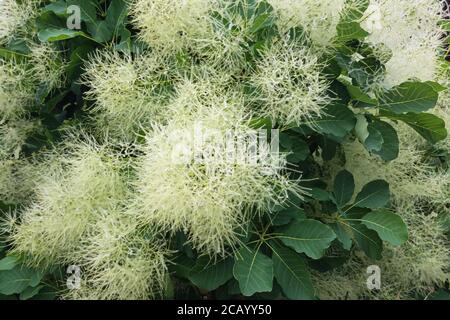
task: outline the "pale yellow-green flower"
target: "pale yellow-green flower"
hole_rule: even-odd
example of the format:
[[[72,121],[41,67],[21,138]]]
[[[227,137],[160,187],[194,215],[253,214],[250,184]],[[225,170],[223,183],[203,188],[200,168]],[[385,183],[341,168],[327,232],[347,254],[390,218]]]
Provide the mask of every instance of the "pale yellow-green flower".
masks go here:
[[[168,276],[166,262],[168,251],[161,242],[143,230],[138,230],[135,219],[119,208],[113,208],[100,212],[97,220],[76,249],[73,255],[73,261],[82,269],[82,280],[80,289],[68,291],[65,295],[65,299],[102,300],[141,300],[153,298],[162,298]]]
[[[222,128],[229,128],[243,119],[250,109],[246,104],[242,90],[235,83],[228,73],[222,72],[209,68],[193,68],[190,76],[179,78],[175,86],[173,94],[165,109],[167,119],[180,125],[190,123],[194,120],[209,122],[211,127]]]
[[[62,61],[61,52],[57,51],[53,45],[46,43],[30,43],[30,53],[29,55],[30,59],[28,63],[30,67],[30,72],[39,84],[45,84],[48,89],[52,89],[61,87],[65,81],[64,77],[67,65],[65,61]]]
[[[11,205],[22,204],[28,203],[32,198],[33,192],[35,185],[35,172],[36,168],[31,163],[26,160],[19,160],[11,158],[9,159],[4,159],[0,160],[0,202]]]
[[[85,84],[90,88],[86,97],[95,101],[95,106],[92,111],[93,116],[98,120],[98,130],[104,134],[108,133],[113,137],[131,141],[141,125],[148,124],[152,121],[159,121],[165,118],[164,95],[170,88],[171,75],[169,62],[164,58],[152,54],[144,55],[133,58],[127,55],[123,56],[116,52],[108,51],[101,51],[90,57],[86,67]]]
[[[323,109],[331,100],[328,95],[328,84],[322,72],[323,67],[319,61],[319,55],[311,49],[298,43],[292,43],[286,38],[268,49],[258,63],[256,72],[251,76],[250,83],[258,89],[255,99],[262,104],[260,114],[262,116],[284,125],[296,125],[313,122],[314,118],[320,117],[323,113]]]
[[[169,122],[166,127],[157,127],[148,135],[143,157],[139,162],[137,171],[138,180],[135,185],[136,195],[134,210],[144,225],[152,225],[169,232],[185,231],[191,244],[198,251],[212,256],[226,254],[230,248],[237,245],[239,235],[245,234],[249,219],[259,212],[266,212],[274,204],[284,204],[290,191],[301,196],[302,190],[287,178],[283,173],[285,162],[283,155],[263,154],[262,161],[253,161],[248,149],[234,145],[227,144],[225,139],[229,133],[239,142],[250,131],[245,118],[237,118],[233,108],[226,109],[226,105],[222,103],[213,107],[207,106],[197,111],[189,120]],[[227,110],[232,115],[226,116]]]
[[[22,119],[5,123],[0,125],[0,160],[13,158],[14,159],[19,159],[23,146],[30,133],[38,131],[40,125],[40,121],[34,121]]]
[[[112,207],[124,198],[126,189],[120,173],[121,163],[120,157],[110,154],[105,147],[99,146],[92,141],[83,142],[77,141],[72,146],[63,147],[55,154],[49,155],[46,165],[46,171],[43,171],[36,188],[36,201],[22,212],[21,222],[11,236],[13,252],[24,255],[29,264],[47,267],[54,264],[68,262],[73,251],[77,249],[85,234],[92,226],[100,212]]]
[[[386,65],[386,71],[385,78],[382,84],[389,88],[395,86],[412,79],[423,81],[435,80],[438,69],[438,59],[442,43],[442,32],[439,22],[444,18],[443,1],[435,0],[371,0],[369,8],[362,20],[361,26],[370,33],[366,40],[375,47],[383,46],[389,50],[387,54],[390,58]],[[380,48],[379,52],[382,59],[386,57],[386,50]]]
[[[269,0],[268,2],[273,6],[277,14],[279,21],[278,23],[281,29],[285,31],[293,27],[302,27],[308,32],[311,39],[317,45],[326,47],[333,44],[333,38],[337,36],[337,26],[341,18],[341,14],[346,6],[346,0],[323,0],[319,1],[311,0]]]
[[[166,52],[175,52],[191,46],[196,39],[201,38],[208,37],[211,31],[211,27],[208,17],[209,12],[213,7],[216,1],[212,0],[133,0],[131,3],[131,10],[132,20],[134,24],[139,30],[140,39],[147,43],[153,48],[159,51]]]
[[[26,107],[33,102],[35,88],[31,80],[33,75],[24,63],[16,63],[13,61],[5,61],[0,58],[0,123],[6,120],[16,118],[22,115],[26,112]]]
[[[26,0],[22,1],[12,0],[2,0],[0,3],[0,43],[6,43],[13,38],[16,33],[23,30],[30,19],[37,15],[38,11],[37,10],[38,5],[43,1],[39,0]]]
[[[16,120],[28,112],[33,105],[37,103],[38,93],[39,86],[46,86],[47,91],[60,87],[63,83],[66,64],[61,58],[61,54],[51,44],[41,44],[30,42],[28,44],[30,52],[19,61],[15,59],[7,59],[0,58],[0,123],[9,120]]]

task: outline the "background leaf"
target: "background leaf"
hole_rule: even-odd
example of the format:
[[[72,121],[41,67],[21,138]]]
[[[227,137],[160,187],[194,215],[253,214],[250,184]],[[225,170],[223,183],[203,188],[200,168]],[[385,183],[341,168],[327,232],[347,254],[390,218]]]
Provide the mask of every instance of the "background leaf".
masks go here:
[[[408,113],[399,115],[385,111],[381,111],[381,115],[389,118],[393,120],[398,120],[402,121],[417,131],[420,135],[431,143],[434,144],[447,138],[448,133],[447,132],[445,121],[436,116],[432,114],[426,113]]]
[[[22,266],[18,266],[13,269],[5,271],[0,271],[0,294],[9,295],[15,294],[19,294],[23,291],[28,287],[31,286],[33,287],[38,285],[42,277],[40,273],[34,270]]]
[[[376,260],[380,260],[382,258],[383,244],[377,233],[374,231],[369,229],[365,226],[361,224],[353,224],[352,227],[353,232],[355,241],[359,248],[369,257]]]
[[[235,255],[235,262],[233,270],[233,274],[235,278],[239,283],[239,286],[243,295],[247,296],[251,296],[256,293],[263,292],[268,292],[272,291],[273,285],[273,263],[271,259],[257,250],[246,247],[242,247]]]
[[[273,252],[273,256],[274,274],[277,281],[280,285],[284,293],[289,299],[296,300],[309,300],[314,298],[314,290],[307,265],[303,258],[294,251],[290,249],[273,242],[269,245]]]
[[[438,99],[438,93],[434,90],[433,86],[427,83],[413,82],[406,82],[394,88],[380,97],[380,107],[397,114],[407,113],[409,112],[418,113],[426,111],[436,106]]]
[[[379,156],[386,161],[393,161],[398,157],[399,153],[399,139],[396,130],[388,123],[383,121],[375,120],[369,123],[367,128],[369,133],[368,137],[364,143],[368,151],[369,151]]]
[[[224,260],[214,264],[210,261],[210,257],[203,257],[198,260],[195,266],[192,270],[189,276],[189,280],[198,287],[210,291],[212,291],[224,284],[233,277],[233,264],[234,262],[232,258],[228,258]]]
[[[368,228],[377,232],[381,239],[390,242],[392,245],[399,246],[405,243],[408,239],[408,232],[407,227],[401,217],[387,210],[378,210],[370,213],[366,215],[361,219],[361,223],[365,225]]]
[[[353,175],[347,170],[342,170],[344,171],[339,172],[335,179],[334,184],[334,196],[337,205],[341,207],[348,203],[352,199],[354,192],[355,188],[355,184]]]
[[[20,263],[19,262],[17,258],[13,256],[8,256],[0,260],[0,271],[11,270],[16,266]]]
[[[355,206],[359,207],[364,208],[376,209],[384,207],[389,203],[390,197],[390,190],[389,185],[386,181],[382,180],[377,180],[369,183],[365,186],[357,196],[355,202]]]
[[[311,258],[316,259],[323,257],[325,250],[330,247],[332,241],[336,239],[336,235],[330,227],[316,220],[304,220],[300,221],[295,221],[289,226],[280,230],[276,237],[282,241],[286,245],[292,248],[299,253],[304,253]]]

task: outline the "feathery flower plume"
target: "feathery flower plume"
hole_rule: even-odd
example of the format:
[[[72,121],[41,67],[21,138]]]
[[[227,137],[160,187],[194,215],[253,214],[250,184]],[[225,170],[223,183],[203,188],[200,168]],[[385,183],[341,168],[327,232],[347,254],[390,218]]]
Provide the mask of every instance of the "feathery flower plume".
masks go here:
[[[263,15],[273,15],[271,8],[259,5],[265,4],[265,1],[253,1],[241,0],[237,1],[229,0],[215,2],[214,10],[207,19],[213,31],[203,37],[199,37],[193,40],[194,47],[192,48],[197,56],[201,57],[205,63],[212,66],[216,69],[238,76],[248,64],[248,53],[250,49],[249,43],[255,42],[255,34],[253,27],[259,23],[258,20]],[[251,12],[261,10],[263,7],[265,11],[256,14]]]
[[[435,0],[371,0],[370,5],[362,21],[362,27],[371,34],[366,38],[377,50],[382,60],[387,60],[385,77],[383,85],[388,88],[398,85],[410,79],[418,79],[422,81],[434,80],[438,71],[438,62],[439,50],[442,46],[442,31],[438,23],[444,18],[443,1]]]
[[[337,34],[336,28],[340,20],[342,11],[346,6],[346,0],[323,0],[319,1],[311,0],[269,0],[268,2],[274,7],[279,18],[279,23],[281,30],[287,30],[293,27],[300,26],[304,28],[309,34],[312,41],[317,45],[326,47],[333,44],[333,39]]]
[[[136,223],[131,216],[117,208],[112,208],[105,211],[100,211],[98,219],[73,254],[73,262],[80,266],[82,270],[82,281],[80,289],[67,292],[64,297],[68,299],[97,300],[137,300],[162,297],[166,285],[167,275],[166,259],[168,252],[160,241],[147,236],[144,231],[139,231]]]
[[[64,83],[65,79],[64,78],[65,69],[67,65],[61,58],[61,53],[56,50],[50,43],[30,43],[30,59],[28,63],[30,67],[30,72],[39,84],[45,84],[50,89],[61,87]]]
[[[208,116],[208,121],[212,121],[211,127],[222,128],[229,128],[242,121],[249,109],[246,105],[243,93],[237,87],[230,76],[226,73],[218,71],[208,67],[202,67],[198,68],[193,68],[189,77],[183,77],[177,80],[172,98],[168,103],[166,107],[167,118],[173,123],[175,122],[179,125],[191,124],[195,120],[204,120]],[[211,109],[215,112],[210,116],[206,113]]]
[[[21,222],[11,236],[11,241],[14,248],[13,252],[24,255],[28,264],[46,267],[53,264],[67,262],[72,252],[77,249],[83,237],[95,221],[100,211],[110,208],[124,197],[126,189],[119,171],[121,167],[120,159],[109,154],[105,147],[98,146],[94,141],[81,142],[77,141],[73,145],[69,144],[57,153],[48,156],[46,173],[40,177],[36,192],[36,201],[23,212]]]
[[[30,19],[37,13],[37,7],[41,2],[41,0],[26,0],[22,1],[12,0],[2,0],[0,3],[0,43],[8,43],[14,35],[14,33],[22,30]]]
[[[131,4],[131,10],[132,20],[134,24],[140,31],[140,39],[148,44],[154,49],[164,52],[175,52],[188,47],[194,39],[203,38],[211,32],[211,26],[208,19],[208,13],[214,7],[215,0],[133,0]]]
[[[267,161],[252,161],[248,149],[225,142],[238,141],[250,131],[245,118],[238,119],[233,125],[227,127],[222,124],[224,119],[236,119],[236,113],[232,110],[229,117],[225,116],[227,108],[223,100],[222,104],[201,108],[192,116],[190,121],[178,122],[171,122],[165,127],[156,127],[147,138],[147,143],[144,149],[145,155],[138,165],[138,180],[135,186],[136,192],[135,209],[142,223],[157,226],[163,230],[172,232],[185,231],[193,247],[200,252],[213,256],[226,254],[228,248],[237,245],[239,235],[248,232],[243,228],[255,213],[268,211],[272,204],[283,204],[287,199],[288,193],[301,194],[302,190],[282,174],[285,161],[283,155],[263,154],[261,158]],[[224,139],[230,134],[234,138]],[[223,125],[214,127],[218,123]]]
[[[11,159],[4,159],[0,160],[0,202],[5,204],[12,205],[28,203],[32,197],[33,192],[35,185],[35,168],[32,163],[24,160]]]
[[[84,82],[90,89],[87,93],[87,97],[95,101],[95,106],[92,111],[94,116],[99,121],[102,132],[109,131],[112,137],[120,137],[129,140],[133,138],[138,126],[147,124],[151,121],[160,121],[164,119],[164,102],[163,93],[171,88],[171,81],[170,66],[167,60],[156,55],[142,55],[134,59],[127,55],[123,56],[116,52],[108,51],[101,51],[92,56],[87,64]]]
[[[259,91],[262,96],[255,99],[261,99],[263,104],[261,114],[264,117],[269,117],[272,121],[287,125],[295,124],[298,125],[303,122],[313,122],[313,119],[321,115],[324,108],[331,100],[327,94],[329,89],[328,84],[322,72],[322,66],[319,61],[319,56],[311,49],[285,39],[267,50],[262,59],[258,62],[256,71],[251,77],[250,81]]]
[[[40,124],[39,121],[21,120],[17,120],[1,124],[0,125],[0,160],[5,159],[11,159],[9,158],[19,159],[20,154],[23,146],[30,133],[35,132],[38,130]]]
[[[18,118],[26,112],[26,107],[33,101],[35,88],[32,81],[32,74],[24,63],[16,63],[13,61],[6,61],[0,58],[0,123],[6,120]]]

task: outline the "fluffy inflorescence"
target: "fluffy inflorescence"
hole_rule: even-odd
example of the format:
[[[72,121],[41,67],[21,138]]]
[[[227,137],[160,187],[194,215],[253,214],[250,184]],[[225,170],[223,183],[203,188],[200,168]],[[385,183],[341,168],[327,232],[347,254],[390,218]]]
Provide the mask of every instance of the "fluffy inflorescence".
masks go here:
[[[27,106],[33,101],[34,95],[34,89],[32,82],[30,84],[30,79],[32,75],[24,63],[16,63],[12,61],[6,61],[0,60],[0,122],[18,117],[24,114]]]
[[[11,0],[2,0],[0,3],[0,43],[8,42],[13,37],[15,32],[21,31],[32,17],[37,13],[37,7],[41,0],[27,0],[23,1]]]
[[[41,120],[32,120],[29,116],[32,111],[37,99],[39,88],[45,87],[46,89],[51,90],[62,85],[65,65],[60,57],[60,53],[50,45],[27,42],[31,52],[19,61],[12,59],[0,59],[0,166],[2,166],[2,187],[0,193],[0,201],[10,204],[16,204],[28,198],[31,193],[32,178],[30,174],[32,170],[29,161],[22,159],[22,149],[30,135],[41,132]]]
[[[154,238],[153,233],[139,227],[134,216],[130,215],[123,203],[127,195],[126,177],[128,170],[128,162],[115,154],[106,146],[101,146],[86,135],[83,142],[78,139],[60,149],[61,153],[53,153],[46,155],[46,161],[42,164],[35,185],[35,201],[24,211],[19,219],[14,215],[10,215],[10,219],[3,222],[2,230],[9,234],[14,254],[22,256],[27,264],[45,269],[57,265],[75,265],[82,268],[82,287],[78,290],[71,290],[64,293],[64,298],[77,299],[146,299],[154,297],[161,297],[165,287],[167,273],[166,262],[168,252],[163,242]]]
[[[22,147],[25,143],[27,138],[30,133],[38,131],[40,123],[38,121],[32,122],[34,121],[23,120],[19,120],[3,124],[0,124],[0,160],[13,159],[19,159],[22,151]]]
[[[61,58],[60,53],[51,44],[39,44],[30,42],[28,44],[30,48],[30,52],[27,57],[19,61],[12,59],[8,60],[0,59],[0,123],[6,120],[15,120],[26,114],[35,101],[39,86],[45,86],[47,90],[51,90],[60,87],[64,80],[64,75],[66,64]]]
[[[283,155],[271,154],[269,149],[259,148],[259,155],[249,154],[248,140],[258,134],[249,127],[250,118],[243,94],[225,74],[217,73],[212,75],[208,69],[194,70],[190,77],[180,79],[174,89],[174,95],[165,108],[168,118],[166,126],[154,125],[152,131],[147,134],[147,142],[143,150],[145,156],[139,161],[137,172],[135,211],[144,225],[156,225],[162,230],[171,232],[186,231],[190,241],[196,250],[213,255],[224,255],[229,248],[237,244],[239,235],[248,231],[243,228],[255,212],[265,212],[272,204],[281,204],[286,200],[288,191],[301,192],[283,173],[286,163]],[[212,223],[205,224],[204,220]]]
[[[209,122],[210,127],[214,127],[219,129],[230,128],[242,121],[250,118],[250,109],[246,104],[245,98],[241,89],[227,73],[219,72],[212,68],[201,68],[193,68],[190,75],[179,79],[174,87],[174,91],[166,107],[167,118],[170,122],[182,125],[192,124],[193,120]],[[208,113],[208,111],[213,111],[213,113]]]
[[[0,162],[0,201],[5,204],[9,205],[13,205],[27,203],[32,199],[33,192],[36,180],[36,169],[33,164],[26,160],[10,159],[2,159]]]
[[[144,41],[151,45],[151,47],[165,52],[176,51],[183,49],[192,45],[192,42],[202,38],[207,38],[211,31],[211,25],[208,19],[208,13],[214,7],[215,0],[134,0],[131,7],[134,24],[140,29],[140,38]]]
[[[280,42],[267,50],[262,58],[258,63],[256,72],[252,76],[250,81],[257,89],[258,96],[255,98],[264,104],[260,112],[262,116],[270,118],[272,121],[288,125],[312,122],[322,115],[323,109],[331,100],[328,95],[328,84],[322,73],[322,67],[319,62],[319,56],[310,48],[293,43],[286,39]]]
[[[178,58],[188,53],[193,55],[201,62],[220,73],[227,73],[240,80],[243,71],[248,65],[248,42],[256,41],[252,29],[258,16],[243,16],[240,7],[249,5],[244,1],[240,2],[224,1],[208,1],[202,6],[206,11],[199,12],[195,8],[199,1],[187,2],[180,2],[176,5],[172,5],[166,2],[148,1],[135,1],[132,6],[137,27],[141,29],[141,38],[157,51],[152,54],[160,55],[181,54]],[[321,110],[330,100],[327,95],[328,85],[321,73],[323,66],[320,62],[320,55],[305,45],[299,44],[300,40],[287,37],[274,46],[269,40],[265,49],[261,48],[262,59],[256,64],[257,72],[250,77],[250,83],[262,92],[262,102],[264,106],[260,115],[281,123],[298,124],[302,121],[308,121],[321,114]],[[170,41],[162,41],[163,52],[151,37],[159,33],[148,29],[160,28],[162,33],[167,34],[166,30],[161,28],[165,26],[154,19],[150,13],[161,17],[183,36],[172,38],[178,44],[173,48]],[[182,30],[187,26],[181,26],[180,23],[193,27],[202,22],[204,33]],[[160,13],[159,7],[169,5],[174,8]],[[178,17],[179,12],[187,15],[186,19],[189,23]],[[274,20],[277,14],[268,9],[264,14],[273,15]],[[145,13],[141,10],[136,10],[142,6],[148,9]],[[200,20],[196,14],[202,15]],[[186,38],[190,41],[180,41]]]
[[[152,121],[164,120],[164,94],[171,87],[170,65],[167,59],[151,54],[139,56],[135,59],[130,56],[121,56],[118,52],[106,51],[97,53],[91,57],[86,67],[85,83],[91,88],[87,93],[87,97],[95,101],[95,106],[92,112],[99,122],[102,131],[107,131],[114,137],[119,137],[130,140],[140,125],[146,126]]]
[[[83,282],[80,290],[73,290],[66,293],[65,298],[70,299],[97,300],[137,300],[162,297],[164,292],[167,274],[166,260],[168,251],[164,249],[164,245],[152,237],[146,237],[145,230],[139,230],[134,218],[119,208],[113,208],[99,212],[98,218],[73,254],[75,262],[83,269]]]
[[[341,14],[346,6],[346,0],[326,0],[322,1],[300,0],[269,0],[269,2],[275,9],[279,18],[279,22],[281,29],[288,29],[294,27],[300,26],[310,33],[311,40],[316,44],[320,46],[329,46],[333,44],[333,38],[337,36],[337,26],[341,18]]]
[[[21,223],[13,233],[11,240],[14,246],[14,251],[27,257],[28,263],[46,267],[56,263],[64,263],[70,261],[71,254],[76,250],[85,234],[96,220],[100,210],[107,210],[124,198],[126,188],[120,175],[120,161],[117,157],[109,155],[104,149],[91,142],[71,147],[61,153],[48,156],[46,173],[41,175],[36,192],[36,201],[23,213]]]
[[[363,18],[362,25],[370,34],[366,40],[378,48],[379,54],[383,60],[387,60],[385,78],[382,85],[389,88],[411,79],[418,79],[422,81],[434,80],[438,70],[438,62],[439,50],[442,45],[442,32],[439,23],[444,14],[442,1],[436,0],[371,0],[370,5]]]
[[[30,67],[30,72],[39,84],[44,85],[50,90],[52,89],[61,87],[64,83],[65,68],[68,66],[62,59],[61,54],[55,47],[48,43],[30,43],[30,60],[28,63]]]
[[[187,54],[192,54],[217,70],[226,70],[230,72],[240,72],[246,63],[245,53],[247,42],[251,37],[250,29],[252,22],[242,17],[237,7],[241,1],[196,0],[192,1],[180,1],[176,0],[164,1],[135,0],[131,4],[131,11],[134,24],[140,31],[140,39],[146,43],[155,51],[164,56],[178,54],[182,57]]]
[[[223,123],[226,108],[223,104],[212,107],[205,106],[199,113],[194,113],[190,121],[186,118],[181,122],[176,121],[163,128],[155,128],[154,132],[149,136],[144,150],[145,156],[140,162],[138,170],[138,181],[136,185],[136,211],[140,219],[146,224],[155,225],[163,230],[173,232],[180,230],[186,232],[194,248],[201,252],[213,255],[224,255],[228,248],[237,245],[239,235],[247,233],[245,227],[254,213],[267,211],[274,204],[282,205],[286,200],[290,190],[295,193],[302,192],[281,173],[284,168],[283,156],[277,155],[271,156],[266,149],[258,160],[248,158],[248,149],[238,145],[228,146],[225,139],[229,133],[238,141],[247,137],[250,131],[244,119],[236,118],[235,112],[226,117],[234,126],[210,126],[215,123]]]

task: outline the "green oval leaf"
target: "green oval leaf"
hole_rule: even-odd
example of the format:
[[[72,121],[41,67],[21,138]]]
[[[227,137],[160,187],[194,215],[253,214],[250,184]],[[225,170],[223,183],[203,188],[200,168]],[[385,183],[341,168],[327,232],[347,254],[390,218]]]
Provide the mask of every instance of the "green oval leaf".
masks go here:
[[[303,220],[301,221],[296,221],[287,227],[282,229],[281,230],[280,234],[277,234],[276,238],[280,239],[284,244],[290,247],[299,253],[304,253],[312,259],[320,259],[324,254],[326,249],[330,247],[332,241],[336,239],[336,235],[330,227],[316,220]]]
[[[273,263],[271,259],[257,250],[246,247],[242,247],[235,255],[235,263],[233,269],[233,274],[235,278],[239,283],[240,290],[244,296],[251,296],[256,293],[263,292],[271,292],[273,287]]]
[[[385,241],[390,242],[392,245],[399,246],[405,243],[408,239],[408,231],[406,225],[400,216],[391,212],[387,210],[379,210],[370,213],[366,215],[361,219],[361,223],[365,225],[368,228],[377,232],[380,238]]]
[[[16,266],[19,264],[19,259],[13,256],[8,256],[0,260],[0,271],[11,270]]]
[[[354,114],[346,105],[342,104],[333,104],[324,108],[324,116],[314,121],[318,131],[322,133],[331,135],[342,138],[346,136],[347,134],[353,130],[356,124],[356,118]]]
[[[389,118],[393,120],[398,120],[402,121],[411,127],[422,136],[426,140],[433,144],[446,139],[448,135],[445,123],[445,121],[438,117],[432,114],[426,113],[422,113],[418,114],[414,113],[410,113],[399,115],[386,111],[382,111],[381,115]]]
[[[40,273],[25,267],[20,266],[6,271],[0,271],[0,294],[9,295],[15,294],[19,294],[23,291],[28,287],[31,286],[33,287],[38,285],[42,277]]]
[[[369,257],[376,260],[380,260],[382,257],[383,246],[383,242],[375,231],[368,229],[365,225],[357,223],[351,226],[353,233],[353,237],[358,247]]]
[[[208,291],[212,291],[218,288],[224,284],[233,277],[233,259],[229,258],[215,264],[210,263],[210,257],[205,257],[199,259],[189,275],[189,280],[198,287],[204,289]]]
[[[390,190],[389,185],[386,181],[382,180],[377,180],[371,182],[364,186],[361,192],[357,195],[356,200],[354,206],[362,208],[376,209],[381,208],[385,206],[389,203],[390,197]]]
[[[393,161],[398,157],[399,153],[399,139],[396,130],[388,123],[383,121],[375,120],[368,125],[369,137],[365,140],[364,145],[366,146],[367,150],[379,156],[386,161]]]
[[[355,188],[355,184],[353,175],[347,170],[342,170],[344,171],[339,172],[335,179],[334,184],[334,196],[337,206],[342,207],[346,204],[352,199],[354,192]]]
[[[434,90],[433,86],[428,83],[414,82],[406,82],[394,88],[380,97],[380,107],[388,110],[397,114],[407,113],[409,112],[418,113],[426,111],[436,106],[438,99],[438,93]]]
[[[273,252],[273,256],[274,274],[277,281],[280,285],[284,293],[289,299],[296,300],[309,300],[314,298],[314,290],[307,265],[304,259],[294,251],[272,241],[269,245]]]
[[[52,42],[65,40],[74,38],[80,36],[87,37],[87,36],[84,32],[67,29],[61,29],[49,28],[43,30],[38,33],[38,37],[41,42]]]

